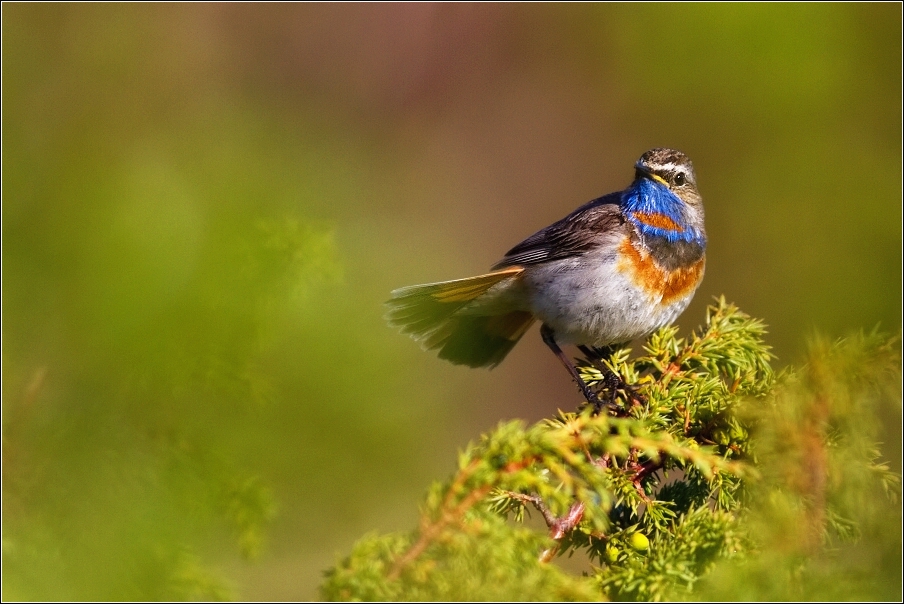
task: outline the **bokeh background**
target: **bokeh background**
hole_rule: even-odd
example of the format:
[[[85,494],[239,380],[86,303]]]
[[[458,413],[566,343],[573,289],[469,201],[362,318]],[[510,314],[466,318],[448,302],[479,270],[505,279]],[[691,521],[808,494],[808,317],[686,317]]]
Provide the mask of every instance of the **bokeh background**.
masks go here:
[[[834,336],[877,325],[894,333],[901,326],[901,8],[900,4],[642,5],[44,5],[2,4],[2,121],[3,599],[315,599],[322,573],[364,533],[412,529],[427,484],[452,472],[456,451],[504,418],[532,421],[578,405],[579,394],[533,330],[493,372],[450,366],[384,325],[381,304],[396,286],[479,274],[520,240],[592,198],[628,185],[636,157],[653,146],[679,147],[693,158],[707,211],[709,251],[706,280],[680,322],[686,331],[700,324],[710,297],[721,294],[769,324],[778,366],[796,361],[814,330]]]

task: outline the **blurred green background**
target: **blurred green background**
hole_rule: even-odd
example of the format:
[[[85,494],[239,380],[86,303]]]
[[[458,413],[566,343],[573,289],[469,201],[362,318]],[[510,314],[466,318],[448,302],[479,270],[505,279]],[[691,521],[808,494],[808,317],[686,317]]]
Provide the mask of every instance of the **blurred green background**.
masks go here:
[[[893,3],[812,5],[3,5],[3,244],[3,599],[315,598],[322,573],[365,532],[411,529],[428,482],[452,472],[456,451],[504,418],[535,420],[579,403],[579,394],[533,330],[494,372],[449,366],[383,324],[382,303],[394,287],[479,274],[517,242],[588,200],[628,185],[636,157],[653,146],[674,146],[693,158],[706,205],[709,248],[706,280],[680,323],[685,330],[699,325],[711,296],[721,294],[768,323],[779,366],[796,360],[813,330],[836,336],[861,328],[901,329],[901,5]]]

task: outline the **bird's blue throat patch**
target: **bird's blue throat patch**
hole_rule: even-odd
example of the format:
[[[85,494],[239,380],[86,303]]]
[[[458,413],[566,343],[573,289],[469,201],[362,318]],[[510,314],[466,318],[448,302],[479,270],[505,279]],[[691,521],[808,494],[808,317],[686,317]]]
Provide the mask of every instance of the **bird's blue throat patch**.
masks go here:
[[[642,235],[653,237],[662,237],[671,242],[684,241],[705,245],[705,237],[696,229],[687,224],[685,213],[685,203],[664,185],[647,178],[639,178],[623,193],[622,206],[628,218],[638,229]]]

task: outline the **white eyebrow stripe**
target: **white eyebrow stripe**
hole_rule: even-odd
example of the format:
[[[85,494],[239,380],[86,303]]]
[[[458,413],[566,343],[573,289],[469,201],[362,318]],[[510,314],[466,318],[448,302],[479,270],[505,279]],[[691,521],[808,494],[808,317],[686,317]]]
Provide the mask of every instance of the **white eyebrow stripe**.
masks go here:
[[[684,166],[680,164],[676,164],[671,162],[669,163],[663,164],[656,166],[656,169],[669,172],[678,171],[680,168],[682,172],[686,171]]]
[[[695,175],[693,169],[688,163],[671,161],[663,163],[649,162],[644,162],[639,160],[635,165],[635,167],[643,170],[648,171],[662,175],[673,175],[679,173],[684,174],[690,181],[695,183]]]

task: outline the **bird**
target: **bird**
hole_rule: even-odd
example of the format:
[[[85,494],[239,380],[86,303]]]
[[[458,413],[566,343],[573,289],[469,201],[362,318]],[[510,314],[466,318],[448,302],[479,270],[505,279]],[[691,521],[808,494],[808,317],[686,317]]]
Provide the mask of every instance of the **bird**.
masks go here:
[[[464,366],[492,368],[499,364],[534,323],[539,321],[541,338],[566,369],[597,414],[605,403],[594,393],[562,350],[562,345],[574,345],[592,361],[598,361],[616,349],[672,323],[686,309],[704,277],[706,241],[703,206],[692,161],[683,153],[672,148],[655,148],[643,153],[634,165],[634,179],[627,188],[594,199],[516,245],[485,274],[460,279],[395,288],[386,304],[385,320],[428,350],[437,350],[440,358]],[[625,384],[610,372],[606,378]]]

